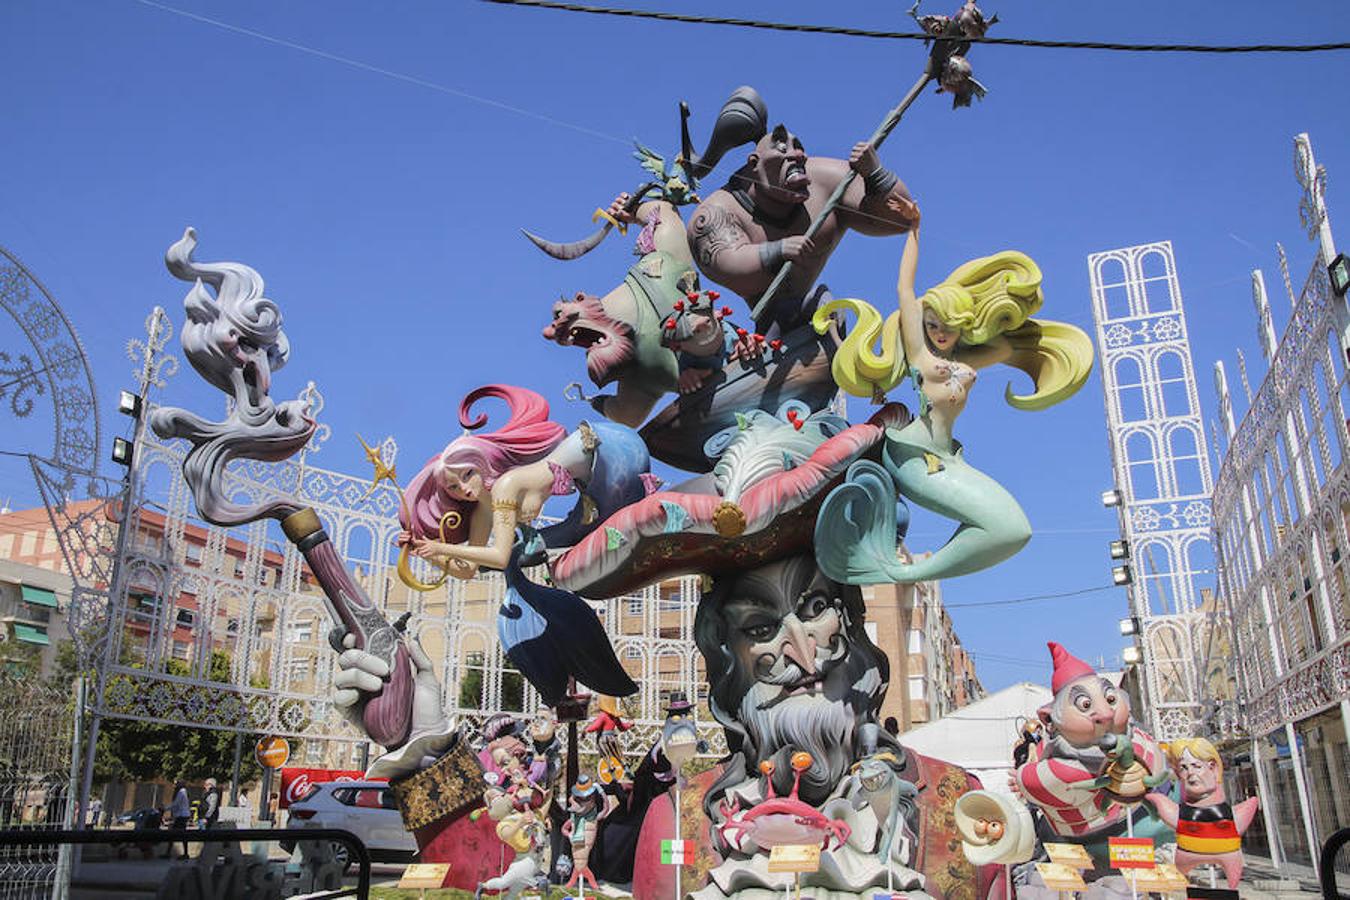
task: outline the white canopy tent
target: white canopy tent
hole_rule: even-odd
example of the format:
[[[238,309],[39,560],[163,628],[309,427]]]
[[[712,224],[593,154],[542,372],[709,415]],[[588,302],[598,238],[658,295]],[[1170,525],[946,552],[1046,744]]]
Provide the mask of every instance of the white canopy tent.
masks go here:
[[[1052,694],[1048,687],[1025,682],[1006,688],[930,723],[925,724],[897,736],[901,744],[920,753],[958,765],[979,778],[987,790],[1009,793],[1008,779],[1012,772],[1012,750],[1019,737],[1019,728],[1024,719],[1036,717],[1038,709],[1052,700]]]

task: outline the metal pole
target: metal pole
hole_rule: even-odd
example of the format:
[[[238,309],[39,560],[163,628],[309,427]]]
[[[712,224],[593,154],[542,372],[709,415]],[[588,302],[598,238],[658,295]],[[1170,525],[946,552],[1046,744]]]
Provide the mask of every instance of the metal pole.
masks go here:
[[[1350,700],[1342,699],[1340,702],[1340,708],[1342,719],[1342,723],[1347,739],[1347,743],[1350,743]]]
[[[1132,839],[1134,838],[1133,821],[1133,808],[1126,806],[1127,832],[1127,836]],[[1132,900],[1137,900],[1137,894],[1134,869],[1132,868],[1128,876],[1131,888],[1131,894]]]
[[[1299,797],[1300,809],[1306,833],[1312,863],[1315,873],[1320,874],[1319,847],[1311,814],[1311,800],[1303,767],[1303,759],[1297,745],[1297,735],[1292,722],[1286,722],[1285,727]]]
[[[1266,831],[1272,865],[1277,869],[1282,868],[1284,863],[1281,837],[1275,826],[1273,817],[1274,809],[1271,802],[1271,795],[1266,780],[1260,749],[1260,739],[1254,736],[1251,740],[1253,762],[1257,778],[1257,786],[1261,812]]]
[[[932,78],[932,58],[925,65],[924,72],[898,105],[890,111],[869,140],[874,149],[879,148],[899,122],[905,112]],[[814,236],[837,206],[857,175],[851,167],[805,232],[806,239]],[[774,279],[753,307],[751,318],[757,321],[788,277],[794,265],[790,260],[784,262]]]
[[[68,800],[63,818],[63,828],[73,830],[76,809],[76,799],[75,792],[80,773],[80,755],[82,743],[82,729],[87,687],[85,675],[80,675],[77,681],[76,701],[74,714]],[[69,893],[74,847],[66,844],[61,844],[58,853],[57,870],[53,896],[54,900],[67,900]]]
[[[235,736],[230,798],[230,804],[233,808],[238,806],[238,798],[242,751],[242,733],[236,732]]]
[[[126,553],[133,500],[136,495],[136,477],[144,425],[143,415],[134,419],[132,434],[132,458],[124,479],[115,556],[111,574],[107,609],[108,619],[103,662],[97,673],[96,686],[96,700],[92,713],[79,798],[80,827],[84,827],[85,816],[92,785],[94,765],[100,722],[100,712],[108,669],[116,662],[120,639],[121,622],[118,615],[124,604],[124,592],[122,582],[124,575],[122,563]],[[148,392],[148,383],[143,377],[140,389],[143,410],[145,396]],[[155,332],[150,335],[150,344],[155,341]]]
[[[273,776],[273,768],[264,766],[263,770],[262,785],[260,790],[259,813],[259,820],[275,823],[271,810],[270,800]]]
[[[677,769],[674,787],[674,839],[679,850],[680,859],[683,860],[683,848],[681,842],[681,813],[682,807],[680,785],[681,776]],[[682,900],[682,875],[683,863],[681,862],[675,865],[675,900]]]

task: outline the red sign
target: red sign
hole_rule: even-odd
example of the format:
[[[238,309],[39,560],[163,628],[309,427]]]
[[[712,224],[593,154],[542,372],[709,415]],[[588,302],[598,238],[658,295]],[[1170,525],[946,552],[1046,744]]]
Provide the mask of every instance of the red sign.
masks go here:
[[[1153,839],[1145,838],[1113,837],[1108,839],[1110,866],[1120,869],[1135,868],[1151,869],[1155,867],[1154,844]]]
[[[290,804],[303,798],[312,785],[337,781],[365,781],[364,772],[357,770],[339,770],[320,768],[299,768],[289,767],[281,769],[278,808],[283,809],[289,808]]]
[[[260,738],[255,747],[255,757],[261,767],[273,769],[280,769],[289,760],[290,752],[289,743],[283,738],[271,736]]]

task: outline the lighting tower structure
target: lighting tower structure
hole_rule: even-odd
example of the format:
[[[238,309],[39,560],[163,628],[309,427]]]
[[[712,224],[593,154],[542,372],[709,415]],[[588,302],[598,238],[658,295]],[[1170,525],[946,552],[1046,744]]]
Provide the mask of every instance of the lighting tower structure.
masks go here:
[[[1121,622],[1122,635],[1135,634],[1139,646],[1126,648],[1126,660],[1138,662],[1147,718],[1157,739],[1165,740],[1192,735],[1201,721],[1202,674],[1200,660],[1206,646],[1206,603],[1212,605],[1214,570],[1211,524],[1212,475],[1172,245],[1165,241],[1091,254],[1088,261],[1114,478],[1114,488],[1103,495],[1105,505],[1116,506],[1123,540],[1113,543],[1110,556],[1119,561],[1113,578],[1128,591],[1130,618]]]

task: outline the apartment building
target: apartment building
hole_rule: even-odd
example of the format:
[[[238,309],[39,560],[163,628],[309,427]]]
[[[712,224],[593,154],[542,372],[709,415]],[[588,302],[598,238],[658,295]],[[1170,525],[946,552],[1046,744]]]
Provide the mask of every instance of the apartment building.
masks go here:
[[[942,603],[940,581],[863,587],[868,619],[866,628],[870,638],[889,658],[891,670],[891,685],[881,711],[882,720],[894,717],[901,731],[936,720],[984,696],[985,692],[976,673],[973,659],[961,644],[949,615]]]

